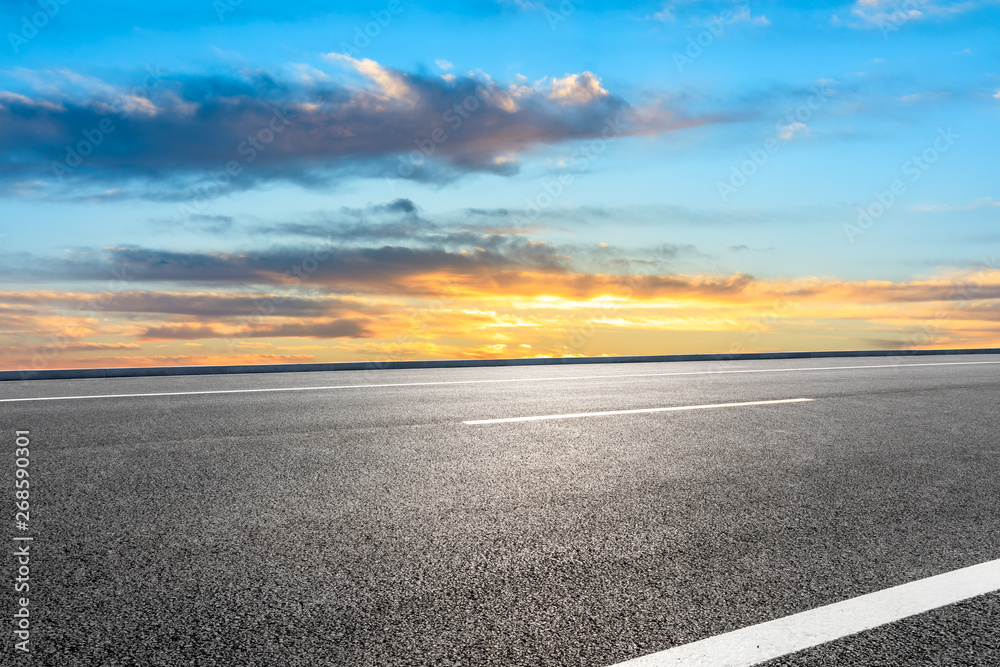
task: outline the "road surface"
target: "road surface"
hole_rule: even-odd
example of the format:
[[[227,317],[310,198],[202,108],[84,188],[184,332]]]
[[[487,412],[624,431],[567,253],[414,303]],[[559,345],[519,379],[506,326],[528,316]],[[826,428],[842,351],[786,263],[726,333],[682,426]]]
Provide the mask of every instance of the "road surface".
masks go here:
[[[4,483],[11,498],[16,472],[14,431],[29,431],[31,512],[28,530],[8,529],[9,538],[30,536],[30,655],[5,646],[4,665],[564,665],[606,667],[1000,558],[1000,355],[629,364],[10,382],[0,383]],[[985,592],[769,661],[766,665],[1000,665],[1000,592]],[[15,609],[16,559],[4,562],[8,609]]]

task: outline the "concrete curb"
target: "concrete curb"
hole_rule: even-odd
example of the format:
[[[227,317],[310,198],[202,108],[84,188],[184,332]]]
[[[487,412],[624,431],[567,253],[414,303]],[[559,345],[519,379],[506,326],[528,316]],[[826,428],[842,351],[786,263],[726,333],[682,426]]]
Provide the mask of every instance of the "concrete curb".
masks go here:
[[[82,379],[263,373],[445,368],[521,366],[576,364],[676,362],[687,361],[723,361],[852,357],[900,357],[946,355],[1000,354],[1000,348],[980,348],[976,349],[839,351],[742,353],[736,354],[690,354],[601,357],[567,357],[543,358],[422,360],[355,362],[213,366],[143,367],[129,368],[16,370],[0,371],[0,381],[56,379]]]

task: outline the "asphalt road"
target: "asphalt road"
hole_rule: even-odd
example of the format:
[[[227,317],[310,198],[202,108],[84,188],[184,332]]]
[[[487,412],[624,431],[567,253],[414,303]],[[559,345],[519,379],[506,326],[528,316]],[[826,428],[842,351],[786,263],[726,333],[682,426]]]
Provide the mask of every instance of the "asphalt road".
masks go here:
[[[841,359],[421,370],[19,382],[0,383],[0,398],[59,398],[0,403],[3,484],[10,498],[14,477],[14,430],[30,430],[31,655],[4,646],[3,665],[263,665],[565,665],[603,667],[657,651],[1000,557],[1000,355],[902,359]],[[988,594],[772,661],[767,665],[1000,665],[1000,594]],[[464,421],[785,399],[810,398],[808,402],[484,424]],[[14,610],[14,558],[3,561],[5,609]]]

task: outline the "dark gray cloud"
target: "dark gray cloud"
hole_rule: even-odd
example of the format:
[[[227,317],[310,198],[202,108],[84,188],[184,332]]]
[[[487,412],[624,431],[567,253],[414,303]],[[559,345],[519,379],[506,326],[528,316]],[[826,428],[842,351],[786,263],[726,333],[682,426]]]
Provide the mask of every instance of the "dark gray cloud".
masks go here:
[[[404,198],[399,198],[389,203],[372,207],[377,211],[385,211],[393,213],[415,213],[417,208],[412,200]]]
[[[674,274],[706,256],[691,244],[663,244],[633,249],[603,244],[547,243],[532,239],[536,227],[513,224],[498,226],[488,217],[483,225],[471,224],[469,216],[450,214],[431,219],[411,200],[399,199],[365,206],[317,212],[294,222],[260,222],[235,226],[226,235],[256,238],[258,249],[231,251],[184,251],[153,247],[120,246],[101,249],[83,248],[55,259],[23,258],[23,265],[2,267],[0,274],[24,275],[27,270],[39,283],[105,281],[115,275],[111,290],[126,290],[103,298],[100,308],[120,312],[177,314],[188,317],[243,315],[254,310],[261,297],[229,294],[177,294],[195,287],[213,292],[239,287],[303,294],[300,288],[326,294],[437,294],[438,288],[427,276],[446,275],[465,280],[467,285],[495,286],[525,280],[555,279],[573,274],[648,275]],[[324,304],[306,297],[282,300],[281,313],[288,316],[343,316],[352,306],[329,298]],[[175,285],[161,292],[164,283]],[[281,245],[267,242],[280,239]]]
[[[379,67],[376,63],[346,60],[370,80],[365,86],[283,80],[264,72],[206,76],[158,74],[138,96],[118,98],[100,87],[86,96],[27,96],[0,92],[0,180],[58,177],[63,184],[120,182],[137,178],[152,186],[138,191],[151,198],[187,197],[200,180],[215,180],[225,189],[252,187],[264,182],[285,179],[318,186],[339,175],[385,176],[441,181],[469,172],[513,173],[517,164],[505,158],[537,146],[608,135],[609,122],[621,124],[612,134],[647,133],[724,120],[715,117],[691,118],[676,108],[659,120],[644,114],[641,122],[624,100],[600,88],[586,87],[597,80],[584,78],[560,89],[516,89],[465,76],[451,81]],[[131,196],[128,188],[102,195],[107,197]],[[407,212],[404,201],[398,201],[397,212]],[[228,164],[237,174],[224,174]]]
[[[249,234],[287,238],[297,236],[339,243],[377,243],[404,242],[410,246],[422,245],[455,249],[479,247],[498,250],[513,243],[508,237],[520,237],[541,229],[537,226],[506,226],[469,224],[467,216],[446,215],[434,221],[425,216],[410,199],[398,199],[385,204],[370,205],[364,208],[343,207],[335,211],[321,211],[294,222],[273,222],[246,228]]]
[[[197,231],[212,233],[223,233],[231,230],[235,222],[233,217],[225,215],[217,215],[196,214],[188,216],[185,225]]]
[[[407,284],[412,277],[444,272],[489,280],[491,275],[509,271],[531,270],[558,274],[567,271],[567,261],[549,244],[522,239],[496,236],[483,239],[483,246],[456,250],[439,247],[410,247],[398,245],[375,247],[344,247],[326,244],[300,248],[274,248],[267,250],[236,253],[181,252],[139,247],[106,248],[99,257],[86,251],[65,260],[49,262],[47,271],[34,270],[36,280],[102,281],[114,274],[122,277],[123,284],[170,283],[189,285],[267,285],[291,288],[301,284],[343,293],[419,293],[421,289]],[[137,299],[136,308],[143,308],[142,299]],[[186,307],[193,312],[192,302],[187,302]],[[435,290],[427,287],[428,294]]]
[[[843,212],[831,207],[793,207],[778,211],[762,209],[729,209],[721,210],[664,204],[618,206],[568,205],[553,206],[539,210],[528,207],[490,208],[473,208],[463,209],[466,219],[507,226],[543,225],[550,229],[573,229],[606,225],[626,221],[631,225],[653,225],[660,227],[667,225],[690,226],[757,226],[764,227],[793,224],[802,225],[804,220],[813,223],[838,221]]]
[[[140,291],[116,293],[102,302],[103,309],[109,312],[180,315],[184,316],[221,318],[245,316],[254,312],[272,296],[267,294],[255,295],[229,294],[192,294]],[[343,309],[355,309],[356,305],[329,298],[317,299],[281,295],[277,308],[278,313],[283,316],[317,317],[331,314]]]
[[[264,292],[256,294],[162,292],[142,290],[86,295],[82,300],[80,294],[56,292],[0,293],[0,326],[15,327],[14,316],[38,314],[38,307],[48,307],[50,313],[60,309],[85,316],[116,314],[130,320],[136,320],[148,315],[167,315],[179,320],[224,321],[233,324],[246,323],[249,318],[269,317],[324,318],[337,317],[376,316],[386,312],[381,307],[329,296],[306,297]]]

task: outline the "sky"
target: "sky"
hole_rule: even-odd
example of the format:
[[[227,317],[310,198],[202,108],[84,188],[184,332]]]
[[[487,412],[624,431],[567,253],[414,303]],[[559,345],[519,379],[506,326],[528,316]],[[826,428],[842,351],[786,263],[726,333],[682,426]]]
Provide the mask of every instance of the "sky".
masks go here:
[[[0,7],[0,369],[20,369],[336,361],[868,349],[1000,347],[1000,185],[996,163],[1000,139],[1000,4],[995,1],[721,2],[698,1],[615,3],[602,0],[483,0],[463,3],[392,1],[346,3],[182,0],[166,4],[129,1],[21,0]]]

